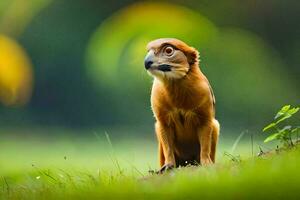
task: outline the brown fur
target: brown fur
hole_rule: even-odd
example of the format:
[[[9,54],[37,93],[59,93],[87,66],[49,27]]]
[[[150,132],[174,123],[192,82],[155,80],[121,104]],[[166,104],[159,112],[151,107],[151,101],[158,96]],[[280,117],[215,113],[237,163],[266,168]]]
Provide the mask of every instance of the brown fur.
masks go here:
[[[214,102],[214,97],[208,81],[198,66],[198,53],[195,49],[176,39],[159,39],[149,43],[147,48],[156,52],[160,52],[165,45],[171,45],[178,50],[183,52],[189,65],[189,69],[183,77],[178,79],[166,78],[155,78],[152,89],[151,100],[152,107],[156,120],[155,128],[159,145],[159,159],[161,168],[165,165],[176,166],[183,166],[189,164],[200,163],[204,165],[210,164],[215,162],[216,147],[219,133],[219,122],[215,119]]]

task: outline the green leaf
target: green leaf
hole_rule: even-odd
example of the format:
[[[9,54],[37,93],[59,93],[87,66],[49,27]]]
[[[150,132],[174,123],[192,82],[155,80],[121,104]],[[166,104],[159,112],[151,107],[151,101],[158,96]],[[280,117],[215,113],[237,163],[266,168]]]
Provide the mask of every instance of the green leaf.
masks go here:
[[[271,135],[264,140],[264,143],[266,143],[274,140],[279,138],[281,133],[275,133]]]
[[[283,115],[290,109],[290,105],[286,105],[284,106],[279,110],[274,119],[276,119],[282,116]]]
[[[278,125],[277,127],[276,125],[287,119],[291,117],[300,110],[300,108],[298,107],[291,108],[291,106],[289,105],[285,105],[279,110],[274,119],[278,121],[273,122],[265,127],[264,126],[263,132],[264,132],[274,127],[277,129],[277,132],[272,134],[265,139],[264,142],[269,142],[274,140],[287,141],[287,139],[289,139],[291,134],[300,130],[300,126],[296,127],[293,128],[291,125],[284,126],[283,128],[279,129]]]
[[[267,126],[263,128],[263,132],[264,132],[269,129],[275,126],[276,124],[277,123],[272,123]]]
[[[293,115],[287,114],[289,115],[286,115],[274,123],[277,124],[278,124],[283,121],[291,117]]]
[[[283,121],[291,117],[296,113],[299,111],[299,107],[291,108],[290,109],[290,105],[286,106],[284,106],[277,114],[275,117],[275,119],[276,119],[280,118],[280,119],[276,122],[274,123],[278,124]],[[281,118],[279,117],[283,117]]]
[[[292,115],[298,112],[299,111],[299,107],[294,107],[296,108],[293,108],[287,111],[288,114]]]

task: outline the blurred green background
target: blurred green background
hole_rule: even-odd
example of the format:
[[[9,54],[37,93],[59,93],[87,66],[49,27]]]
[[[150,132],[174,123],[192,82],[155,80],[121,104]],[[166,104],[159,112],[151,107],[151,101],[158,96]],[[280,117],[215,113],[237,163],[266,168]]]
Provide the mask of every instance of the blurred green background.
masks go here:
[[[200,52],[202,71],[206,74],[214,89],[217,101],[217,115],[222,127],[229,135],[239,134],[241,130],[260,131],[262,126],[270,121],[275,111],[285,104],[299,105],[300,86],[300,31],[299,27],[300,11],[300,2],[291,0],[284,1],[276,0],[258,1],[254,0],[238,1],[234,0],[222,1],[195,0],[153,1],[112,0],[107,2],[96,0],[0,0],[0,129],[5,130],[16,130],[16,134],[24,133],[25,128],[31,134],[51,134],[50,128],[73,129],[77,131],[65,131],[77,134],[86,134],[87,129],[92,136],[93,130],[113,130],[117,135],[137,133],[141,136],[153,134],[153,115],[150,108],[150,97],[151,79],[144,70],[143,61],[145,53],[145,45],[152,39],[163,37],[176,37],[197,48]],[[0,134],[11,133],[5,131]]]
[[[297,194],[297,166],[299,152],[262,160],[257,164],[256,159],[246,160],[261,151],[269,152],[277,143],[264,144],[262,140],[268,136],[261,133],[262,127],[271,122],[275,113],[285,104],[300,106],[300,25],[300,2],[295,0],[246,0],[242,1],[232,0],[221,1],[201,0],[146,1],[118,0],[103,1],[99,0],[0,0],[0,199],[45,199],[61,195],[74,194],[70,199],[85,192],[117,197],[131,196],[136,199],[158,196],[177,199],[187,194],[197,197],[209,194],[225,197],[232,193],[236,197],[260,195],[265,198],[266,194],[278,197]],[[143,62],[146,51],[145,46],[149,41],[163,37],[174,37],[182,40],[199,50],[201,60],[200,67],[211,83],[217,100],[217,117],[221,125],[221,132],[217,153],[217,165],[209,170],[199,168],[199,172],[166,178],[141,183],[140,178],[148,175],[148,170],[158,170],[157,147],[153,126],[154,120],[150,105],[150,94],[152,79],[145,71]],[[299,122],[299,114],[292,118]]]

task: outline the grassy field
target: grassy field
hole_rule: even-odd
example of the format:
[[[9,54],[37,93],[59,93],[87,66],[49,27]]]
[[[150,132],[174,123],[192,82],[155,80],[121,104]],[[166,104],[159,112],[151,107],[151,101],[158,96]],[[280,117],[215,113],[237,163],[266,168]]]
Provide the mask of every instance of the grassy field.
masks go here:
[[[65,134],[55,134],[45,137],[34,135],[27,133],[20,136],[6,132],[0,138],[0,199],[90,199],[94,198],[111,199],[224,199],[295,199],[299,198],[300,178],[299,168],[300,164],[300,149],[294,149],[276,154],[260,157],[256,156],[260,139],[252,143],[248,135],[244,135],[243,139],[234,145],[236,138],[226,139],[221,137],[218,153],[218,162],[212,167],[190,167],[177,169],[163,175],[150,175],[147,170],[157,170],[156,149],[155,137],[150,133],[149,137],[139,136],[132,137],[125,135],[121,138],[113,134],[108,136],[103,133],[90,132],[84,137]]]

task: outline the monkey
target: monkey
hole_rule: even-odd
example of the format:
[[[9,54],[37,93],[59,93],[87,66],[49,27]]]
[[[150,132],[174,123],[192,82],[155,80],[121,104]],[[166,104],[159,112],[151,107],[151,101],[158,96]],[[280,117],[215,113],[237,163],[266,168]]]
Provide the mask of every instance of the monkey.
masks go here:
[[[219,123],[215,118],[215,96],[208,80],[199,68],[199,53],[196,49],[177,39],[173,38],[161,38],[149,42],[147,46],[147,54],[144,61],[145,68],[150,75],[154,77],[151,94],[151,105],[155,120],[155,130],[158,143],[158,152],[160,169],[157,173],[162,173],[176,167],[191,165],[195,164],[205,166],[215,163],[216,150],[219,134],[220,127]]]

